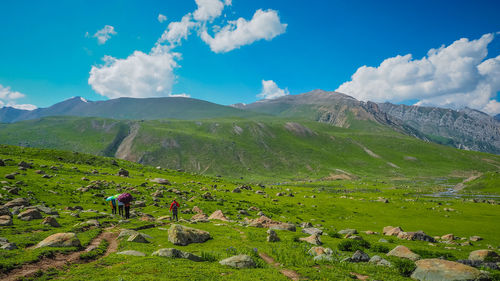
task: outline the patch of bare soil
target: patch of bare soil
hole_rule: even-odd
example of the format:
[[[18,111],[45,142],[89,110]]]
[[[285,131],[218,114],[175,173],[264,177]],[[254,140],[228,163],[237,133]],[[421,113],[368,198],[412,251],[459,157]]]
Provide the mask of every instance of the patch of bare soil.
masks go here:
[[[459,191],[465,188],[465,183],[472,181],[482,176],[482,173],[480,173],[469,177],[460,183],[459,183],[452,188],[456,191]]]
[[[279,267],[282,266],[278,263],[271,257],[265,253],[259,251],[258,255],[268,264],[278,269],[279,269],[280,273],[281,273],[288,278],[295,281],[296,280],[307,280],[307,278],[305,278],[299,275],[296,271],[288,269],[283,269]]]

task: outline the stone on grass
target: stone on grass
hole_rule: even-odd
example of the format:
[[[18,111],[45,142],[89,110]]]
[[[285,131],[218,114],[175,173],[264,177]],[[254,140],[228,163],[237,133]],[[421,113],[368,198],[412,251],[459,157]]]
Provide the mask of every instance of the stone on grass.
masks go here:
[[[320,235],[314,234],[308,237],[299,238],[300,241],[302,241],[315,245],[322,245],[322,243],[319,237],[319,236]]]
[[[51,235],[42,241],[37,244],[36,248],[47,247],[79,247],[81,244],[75,233],[57,233],[52,235]]]
[[[198,262],[203,260],[202,258],[198,256],[191,253],[182,251],[174,248],[164,248],[156,251],[152,253],[152,256],[170,257],[173,258],[182,258],[187,259]]]
[[[119,252],[116,254],[121,255],[138,256],[145,256],[147,255],[143,253],[138,251],[132,250],[128,250],[120,252]]]
[[[445,240],[451,241],[455,240],[455,238],[454,234],[448,234],[441,236],[440,239]]]
[[[29,221],[35,219],[41,219],[43,218],[41,213],[37,210],[39,209],[28,209],[18,214],[17,218],[24,221]]]
[[[296,230],[296,228],[294,224],[286,223],[281,223],[279,224],[272,225],[268,228],[276,230],[286,230],[295,232]]]
[[[122,168],[120,168],[117,175],[120,176],[124,177],[128,177],[129,175],[129,171],[126,170]]]
[[[170,181],[166,179],[162,178],[153,178],[155,179],[151,179],[150,181],[156,183],[164,185],[171,185]]]
[[[483,240],[483,238],[479,236],[471,236],[469,239],[470,241],[475,242],[482,240]]]
[[[346,235],[348,234],[353,235],[358,233],[356,229],[345,229],[338,231],[339,234]]]
[[[469,254],[469,260],[485,261],[490,262],[500,262],[500,256],[495,252],[491,250],[481,249],[483,250],[478,250],[474,251]]]
[[[482,273],[478,269],[456,262],[438,259],[424,259],[416,262],[416,269],[410,277],[417,280],[434,281],[463,281],[482,280]]]
[[[203,243],[211,238],[209,232],[176,224],[173,224],[168,231],[168,240],[175,245],[179,245],[184,246],[193,243]]]
[[[7,179],[13,179],[11,180],[15,179],[15,174],[13,173],[9,174],[6,174],[5,177]]]
[[[11,250],[18,249],[17,245],[14,243],[4,243],[0,248],[6,250]]]
[[[370,258],[367,254],[360,250],[357,250],[352,256],[350,259],[350,262],[367,262],[371,259]]]
[[[12,217],[8,215],[3,215],[1,216],[0,217],[0,226],[8,226],[13,224]]]
[[[399,233],[404,231],[403,230],[401,227],[397,227],[387,226],[383,228],[383,234],[389,236],[398,236]]]
[[[46,225],[49,225],[53,227],[60,227],[60,225],[54,217],[50,217],[50,216],[43,219],[44,220],[40,223]]]
[[[9,208],[4,206],[0,206],[0,216],[9,215],[7,216],[12,216],[12,214],[9,209]]]
[[[384,266],[391,267],[391,263],[385,259],[377,255],[376,255],[371,258],[370,257],[369,263],[372,263],[379,266]]]
[[[195,213],[200,214],[204,214],[203,210],[197,206],[195,206],[192,208],[192,212]]]
[[[333,257],[331,255],[321,254],[322,255],[318,255],[314,257],[313,258],[314,261],[325,261],[329,262],[333,261]]]
[[[146,238],[145,236],[140,233],[134,233],[136,234],[132,234],[127,240],[128,242],[145,243],[150,243]]]
[[[317,228],[310,227],[308,228],[303,228],[302,231],[304,233],[312,235],[314,234],[321,235],[323,234],[323,231]]]
[[[220,261],[219,264],[224,265],[236,268],[253,268],[257,266],[251,257],[247,255],[236,255]]]
[[[4,207],[10,208],[18,206],[29,206],[29,203],[28,199],[24,198],[16,198],[4,204]]]
[[[190,220],[196,222],[208,222],[208,216],[206,214],[202,213],[198,213],[194,215],[193,215]]]
[[[308,254],[313,256],[326,255],[331,255],[333,254],[333,250],[329,248],[325,248],[320,246],[315,246],[317,247],[312,247],[308,252]]]
[[[225,216],[221,210],[215,210],[208,218],[209,220],[213,220],[215,219],[217,220],[228,221],[228,218]]]
[[[416,232],[399,232],[397,235],[398,238],[403,239],[414,241],[420,241],[431,242],[435,242],[435,239],[432,237],[426,234],[422,231],[418,231]]]
[[[400,245],[398,245],[388,253],[387,252],[387,256],[395,256],[397,257],[409,259],[413,261],[420,259],[420,256],[417,254],[413,252],[408,248],[404,246]]]
[[[279,242],[280,240],[280,239],[277,235],[275,231],[271,229],[268,229],[267,234],[268,234],[267,238],[267,242]]]
[[[305,228],[310,228],[314,226],[309,222],[304,222],[300,224],[300,227]]]

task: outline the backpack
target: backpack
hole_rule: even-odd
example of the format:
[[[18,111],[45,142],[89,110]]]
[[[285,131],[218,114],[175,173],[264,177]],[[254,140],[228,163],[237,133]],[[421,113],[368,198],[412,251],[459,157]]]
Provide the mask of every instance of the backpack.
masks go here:
[[[174,204],[172,208],[173,213],[174,212],[177,212],[178,207],[177,204]]]

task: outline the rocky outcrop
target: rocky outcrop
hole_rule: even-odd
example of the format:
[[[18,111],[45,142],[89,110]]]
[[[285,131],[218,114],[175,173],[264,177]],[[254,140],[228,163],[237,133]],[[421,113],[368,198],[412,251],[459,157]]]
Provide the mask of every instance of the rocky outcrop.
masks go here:
[[[386,255],[388,256],[392,256],[409,259],[415,261],[421,258],[420,257],[418,254],[417,254],[413,252],[408,248],[404,246],[400,245],[397,246]]]
[[[434,281],[466,281],[481,280],[482,275],[480,271],[472,267],[455,262],[445,260],[437,259],[424,259],[416,262],[416,269],[410,277],[417,280]]]
[[[184,246],[193,243],[203,243],[211,238],[209,232],[176,224],[173,224],[168,231],[168,240],[175,245],[179,245]]]

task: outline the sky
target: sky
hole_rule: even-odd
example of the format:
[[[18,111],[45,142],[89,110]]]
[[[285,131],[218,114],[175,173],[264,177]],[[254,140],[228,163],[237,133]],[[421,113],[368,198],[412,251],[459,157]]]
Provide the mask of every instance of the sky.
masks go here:
[[[455,108],[471,107],[491,114],[500,113],[499,93],[500,89],[500,1],[490,1],[383,1],[255,0],[251,1],[229,0],[95,1],[91,0],[53,1],[16,1],[0,1],[0,105],[26,109],[45,107],[75,96],[80,96],[88,100],[102,100],[121,97],[146,97],[185,96],[228,105],[303,93],[318,89],[341,92],[362,100]]]

